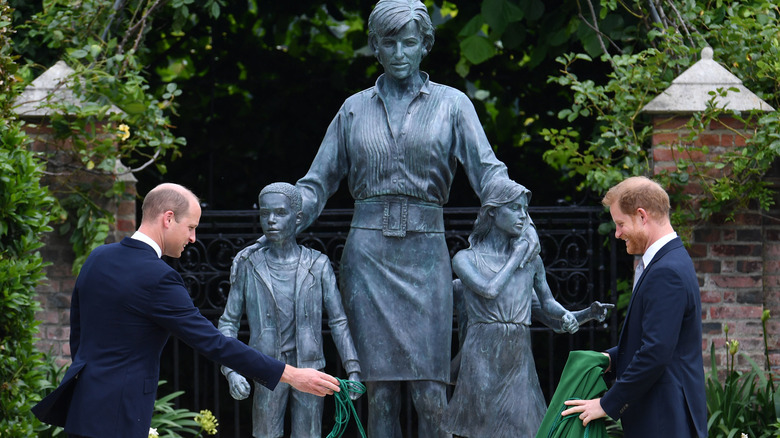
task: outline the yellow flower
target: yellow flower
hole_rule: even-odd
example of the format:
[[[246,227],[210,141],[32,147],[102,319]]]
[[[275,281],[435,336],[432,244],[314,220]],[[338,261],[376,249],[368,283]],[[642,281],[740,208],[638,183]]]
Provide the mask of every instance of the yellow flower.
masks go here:
[[[128,125],[124,124],[120,124],[118,127],[119,133],[117,134],[121,141],[123,141],[127,140],[130,136],[130,129]]]
[[[155,438],[159,437],[159,433],[158,433],[156,428],[150,428],[148,436],[148,438]]]
[[[218,421],[215,417],[210,410],[201,410],[199,414],[195,418],[195,422],[198,423],[205,432],[210,435],[215,435],[217,432]]]
[[[739,341],[737,340],[732,340],[727,343],[728,348],[729,352],[730,355],[733,356],[738,352],[739,348]]]

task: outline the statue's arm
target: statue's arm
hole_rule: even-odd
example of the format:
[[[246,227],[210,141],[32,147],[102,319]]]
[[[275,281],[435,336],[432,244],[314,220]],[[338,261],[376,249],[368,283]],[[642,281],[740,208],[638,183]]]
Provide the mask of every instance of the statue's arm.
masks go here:
[[[303,220],[298,228],[298,233],[307,228],[321,213],[327,201],[337,190],[342,179],[347,175],[349,168],[349,160],[346,149],[347,134],[346,129],[346,112],[343,107],[341,108],[329,126],[317,153],[306,175],[296,182],[296,187],[300,190],[303,201]]]
[[[524,251],[521,249],[524,242],[515,242],[515,248],[504,264],[496,274],[492,276],[484,276],[476,266],[474,260],[473,249],[459,251],[453,258],[452,266],[455,273],[466,288],[489,299],[494,299],[503,291],[515,270],[517,269]]]
[[[466,95],[461,93],[453,112],[455,118],[454,123],[456,130],[454,150],[457,160],[460,162],[472,188],[481,200],[483,199],[483,191],[488,182],[495,178],[509,179],[506,165],[497,158],[488,140],[473,104]]]
[[[317,263],[321,264],[321,278],[323,302],[328,316],[328,324],[331,330],[331,334],[340,356],[345,370],[349,374],[360,373],[360,366],[357,354],[348,324],[348,321],[342,303],[335,276],[330,263],[326,256],[321,255]]]
[[[245,266],[249,262],[245,258],[236,256],[231,266],[230,277],[231,288],[229,292],[223,313],[220,317],[218,323],[218,329],[224,336],[228,337],[237,338],[241,319],[245,309],[245,293],[247,278],[247,274]],[[221,370],[224,375],[229,378],[234,371],[228,367],[222,366]]]
[[[572,333],[578,331],[579,325],[574,315],[555,300],[547,282],[545,269],[541,257],[537,256],[529,265],[529,269],[533,269],[533,288],[539,304],[539,311],[536,316],[538,320],[540,315],[546,315],[547,318],[560,321],[560,330]]]

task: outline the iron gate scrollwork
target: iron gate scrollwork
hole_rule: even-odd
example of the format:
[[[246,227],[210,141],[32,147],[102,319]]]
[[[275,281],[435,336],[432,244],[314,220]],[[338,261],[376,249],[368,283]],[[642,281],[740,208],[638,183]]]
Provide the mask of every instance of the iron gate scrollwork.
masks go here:
[[[608,292],[616,290],[615,268],[617,264],[614,237],[598,234],[598,226],[608,220],[600,207],[530,207],[529,211],[537,228],[549,285],[556,299],[566,308],[575,310],[586,307],[594,300],[614,303],[616,298]],[[204,316],[216,324],[223,311],[230,288],[229,273],[233,258],[238,251],[252,244],[262,233],[257,210],[205,211],[202,215],[197,235],[198,240],[186,248],[181,258],[167,260],[182,276],[194,302]],[[165,348],[161,363],[161,379],[169,382],[160,389],[161,394],[181,389],[185,393],[176,400],[177,404],[193,410],[210,409],[220,421],[219,437],[250,437],[252,398],[237,403],[229,396],[227,384],[217,365],[204,358],[176,339],[172,339]],[[555,334],[548,328],[536,324],[532,327],[534,356],[543,389],[547,398],[551,397],[569,351],[577,349],[602,349],[615,344],[618,330],[616,312],[612,312],[604,324],[587,323],[575,335]],[[338,277],[341,254],[348,234],[352,209],[331,209],[325,211],[310,227],[298,236],[298,242],[328,255]],[[444,208],[445,236],[451,255],[468,246],[469,237],[478,208]],[[325,371],[339,377],[346,377],[324,320],[323,331],[328,364]],[[416,437],[414,413],[410,398],[406,396],[402,417],[404,436]],[[329,431],[333,426],[333,403],[326,402],[322,431]],[[365,396],[356,402],[359,418],[365,424]],[[453,355],[458,351],[457,321],[453,321]],[[239,338],[246,342],[249,336],[247,324],[243,321],[239,333]],[[356,428],[351,427],[345,436],[358,436]]]

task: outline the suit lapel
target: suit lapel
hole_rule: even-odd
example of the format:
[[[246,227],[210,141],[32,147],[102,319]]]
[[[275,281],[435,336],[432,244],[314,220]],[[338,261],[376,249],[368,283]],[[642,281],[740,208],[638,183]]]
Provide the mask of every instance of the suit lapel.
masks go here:
[[[682,240],[678,237],[676,237],[663,246],[655,255],[648,265],[644,269],[633,291],[621,331],[620,339],[624,333],[633,307],[637,296],[639,295],[641,288],[643,282],[647,276],[649,271],[652,269],[656,262],[660,260],[673,249],[674,249],[682,245]]]

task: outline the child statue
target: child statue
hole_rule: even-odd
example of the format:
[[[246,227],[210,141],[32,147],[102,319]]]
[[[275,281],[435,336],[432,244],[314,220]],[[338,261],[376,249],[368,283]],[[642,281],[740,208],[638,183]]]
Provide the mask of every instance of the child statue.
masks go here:
[[[302,219],[302,196],[295,186],[285,183],[273,183],[263,188],[258,197],[260,222],[267,244],[259,250],[239,252],[231,265],[231,290],[217,328],[226,336],[237,337],[242,314],[246,312],[250,333],[249,345],[288,364],[319,369],[325,366],[321,328],[323,306],[327,309],[328,323],[336,346],[350,380],[359,382],[360,365],[336,284],[336,279],[328,257],[315,250],[299,245],[296,240],[296,230]],[[295,390],[289,385],[280,383],[273,392],[256,384],[253,405],[253,437],[258,438],[275,438],[285,436],[320,438],[324,399]],[[231,396],[238,400],[247,398],[250,392],[249,384],[243,376],[226,367],[221,368],[229,383]],[[284,418],[288,403],[291,410],[291,433],[284,434]],[[360,394],[350,393],[353,400]]]
[[[596,303],[590,308],[574,313],[567,310],[555,300],[547,283],[545,270],[541,257],[537,255],[524,266],[522,261],[529,244],[524,238],[533,226],[527,211],[531,193],[524,187],[510,180],[497,180],[486,187],[481,208],[469,239],[470,247],[457,253],[453,259],[453,270],[458,277],[453,287],[463,303],[461,307],[467,328],[459,357],[460,361],[456,386],[442,421],[444,430],[458,437],[530,437],[535,435],[546,412],[546,404],[537,376],[531,347],[530,330],[532,316],[559,332],[576,333],[581,322],[591,319],[604,319],[607,310],[613,306]]]

